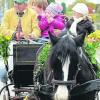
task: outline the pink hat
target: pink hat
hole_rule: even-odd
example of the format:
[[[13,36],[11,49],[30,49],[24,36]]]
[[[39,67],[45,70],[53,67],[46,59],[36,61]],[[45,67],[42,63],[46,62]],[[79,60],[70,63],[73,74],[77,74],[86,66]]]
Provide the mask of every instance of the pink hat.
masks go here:
[[[46,10],[51,12],[55,15],[61,14],[63,10],[63,7],[59,4],[55,3],[51,2],[53,3],[50,3],[46,9]]]

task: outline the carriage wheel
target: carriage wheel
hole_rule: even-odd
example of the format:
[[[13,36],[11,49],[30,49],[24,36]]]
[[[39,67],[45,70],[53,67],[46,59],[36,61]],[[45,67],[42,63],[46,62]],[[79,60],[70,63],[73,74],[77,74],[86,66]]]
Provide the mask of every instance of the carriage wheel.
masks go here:
[[[4,86],[0,91],[0,100],[9,100],[11,99],[10,94],[11,90],[10,92],[9,87],[10,86],[14,84],[8,84]],[[1,98],[2,98],[3,99],[1,99]]]

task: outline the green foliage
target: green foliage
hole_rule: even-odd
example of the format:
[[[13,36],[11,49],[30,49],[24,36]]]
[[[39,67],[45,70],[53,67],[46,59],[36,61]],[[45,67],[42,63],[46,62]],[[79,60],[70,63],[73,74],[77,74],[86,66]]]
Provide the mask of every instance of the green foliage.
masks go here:
[[[97,66],[98,69],[96,73],[98,79],[99,77],[100,79],[100,64],[97,62],[96,57],[96,49],[99,47],[100,43],[100,42],[94,42],[90,43],[86,43],[85,48],[85,52],[87,53],[90,60],[92,64]]]
[[[1,34],[0,37],[0,54],[4,61],[5,65],[7,65],[7,62],[9,54],[9,49],[10,51],[9,46],[10,42],[10,38],[8,38],[4,36]]]
[[[66,5],[63,1],[61,4],[63,8],[63,9],[62,13],[65,14],[66,14],[66,9],[67,11]]]
[[[44,69],[45,65],[45,64],[47,61],[50,53],[48,52],[50,52],[51,44],[47,43],[45,43],[43,48],[39,54],[37,58],[38,66],[38,71],[40,71]]]
[[[66,14],[68,17],[71,17],[73,12],[71,11],[67,11]]]
[[[85,50],[87,54],[88,54],[90,59],[93,64],[96,64],[97,62],[95,58],[96,58],[96,50],[99,46],[99,42],[92,42],[88,43],[88,41],[85,46]]]
[[[87,53],[90,60],[92,64],[97,66],[98,70],[97,73],[96,73],[98,78],[100,78],[100,64],[97,62],[96,57],[96,51],[97,49],[100,45],[100,30],[97,30],[89,35],[88,36],[87,38],[86,36],[85,43],[85,47],[84,45],[85,49],[86,54]]]
[[[48,2],[49,5],[51,2],[55,2],[55,0],[47,0]]]
[[[96,22],[100,22],[100,14],[98,13],[96,13],[95,16],[95,20]]]

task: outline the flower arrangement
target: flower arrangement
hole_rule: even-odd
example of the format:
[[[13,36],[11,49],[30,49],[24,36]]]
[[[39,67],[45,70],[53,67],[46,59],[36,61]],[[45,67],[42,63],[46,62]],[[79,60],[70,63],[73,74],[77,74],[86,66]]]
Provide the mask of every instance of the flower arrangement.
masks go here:
[[[4,60],[4,64],[7,65],[8,58],[9,54],[9,49],[10,51],[9,47],[10,41],[11,41],[11,37],[4,35],[2,29],[0,27],[0,55],[3,59]]]
[[[88,55],[90,59],[90,60],[92,63],[93,64],[97,65],[97,66],[99,70],[97,74],[97,76],[99,76],[100,78],[100,64],[97,62],[96,57],[96,51],[97,49],[100,45],[100,30],[96,30],[96,31],[87,36],[85,40],[85,51]]]

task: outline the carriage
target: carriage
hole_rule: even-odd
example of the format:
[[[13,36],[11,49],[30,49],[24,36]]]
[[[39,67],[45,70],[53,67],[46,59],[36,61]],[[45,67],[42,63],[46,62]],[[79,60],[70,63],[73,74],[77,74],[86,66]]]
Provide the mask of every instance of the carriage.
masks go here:
[[[82,45],[84,38],[84,36],[81,36],[74,39],[68,35],[64,36],[61,38],[54,37],[53,35],[49,33],[50,37],[53,47],[52,51],[50,54],[50,59],[49,61],[51,66],[42,70],[43,71],[39,70],[39,66],[43,66],[38,63],[37,58],[40,52],[43,48],[45,43],[39,43],[35,42],[31,44],[29,43],[23,42],[23,41],[18,44],[14,44],[13,47],[13,69],[9,74],[11,83],[4,86],[0,92],[1,93],[4,89],[5,87],[8,91],[8,100],[53,100],[51,99],[60,100],[95,100],[97,94],[100,89],[100,80],[95,78],[95,73],[93,69],[88,61],[89,60],[84,57],[86,57],[84,54],[80,55],[77,52],[77,48],[76,50],[77,45],[80,46]],[[13,85],[14,87],[13,91],[15,96],[11,97],[9,89],[10,85]],[[83,68],[82,65],[86,66],[86,69]],[[65,72],[68,71],[67,67],[69,67],[69,72]],[[80,56],[84,56],[82,60]],[[66,46],[65,44],[66,41]],[[48,66],[50,65],[45,65]],[[80,43],[79,41],[80,39]]]

